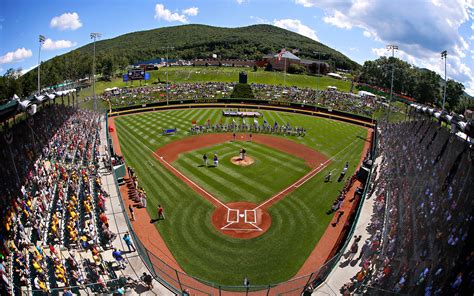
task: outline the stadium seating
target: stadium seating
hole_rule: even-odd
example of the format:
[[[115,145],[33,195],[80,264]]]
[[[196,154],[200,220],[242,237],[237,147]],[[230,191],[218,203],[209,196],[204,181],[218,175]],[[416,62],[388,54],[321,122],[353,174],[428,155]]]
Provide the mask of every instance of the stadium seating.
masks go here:
[[[15,124],[12,128],[13,140],[12,144],[7,144],[4,138],[0,138],[0,151],[3,173],[0,189],[0,199],[2,203],[1,214],[4,218],[0,231],[0,256],[3,269],[0,284],[1,295],[10,293],[19,294],[26,289],[35,294],[57,294],[66,287],[75,287],[72,291],[87,287],[95,292],[107,290],[106,282],[117,279],[110,262],[105,261],[101,254],[115,237],[99,217],[105,209],[105,199],[107,194],[102,188],[100,178],[98,148],[100,144],[98,114],[59,105],[44,106],[34,117]],[[17,166],[12,166],[13,159]]]
[[[448,129],[431,120],[422,120],[383,126],[380,139],[379,151],[382,161],[376,170],[377,176],[373,184],[372,195],[375,200],[374,211],[369,229],[372,236],[367,243],[369,247],[362,258],[361,269],[350,282],[343,287],[341,292],[346,293],[356,291],[367,294],[378,295],[386,293],[400,293],[432,295],[456,294],[463,295],[468,291],[472,291],[474,258],[472,257],[469,230],[472,222],[472,188],[473,174],[468,143],[449,133]]]

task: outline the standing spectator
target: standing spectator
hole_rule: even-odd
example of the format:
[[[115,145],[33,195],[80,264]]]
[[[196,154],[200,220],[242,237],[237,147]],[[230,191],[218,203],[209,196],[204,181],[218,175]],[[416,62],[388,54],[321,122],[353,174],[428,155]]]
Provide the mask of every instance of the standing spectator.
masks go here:
[[[117,262],[119,264],[120,268],[124,269],[126,268],[125,259],[123,257],[121,252],[115,248],[113,249],[112,255]]]
[[[133,207],[130,203],[129,207],[129,211],[131,216],[131,221],[135,221],[135,216]]]
[[[160,206],[162,205],[158,205],[158,211],[157,209],[158,215],[158,220],[163,219],[164,221],[165,217],[164,214],[164,209]]]
[[[141,207],[146,208],[147,205],[146,194],[142,193],[140,199]]]
[[[150,275],[145,272],[143,272],[143,274],[140,278],[147,286],[149,290],[152,290],[153,288],[153,280],[151,276],[152,275]]]
[[[204,164],[207,168],[208,162],[208,158],[206,153],[204,153],[203,158]]]
[[[213,158],[214,162],[214,166],[217,167],[218,167],[218,158],[217,154],[214,154],[214,160]]]
[[[123,237],[123,239],[125,242],[130,252],[132,252],[131,248],[132,249],[134,250],[132,251],[136,251],[136,248],[134,247],[129,234],[127,231]]]

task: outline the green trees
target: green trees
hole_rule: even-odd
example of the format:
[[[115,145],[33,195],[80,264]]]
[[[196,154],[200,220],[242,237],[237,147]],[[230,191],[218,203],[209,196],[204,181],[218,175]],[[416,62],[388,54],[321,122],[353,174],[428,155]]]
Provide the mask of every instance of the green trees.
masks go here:
[[[302,74],[306,72],[306,68],[304,66],[296,64],[290,64],[288,67],[288,73],[293,74]]]
[[[459,104],[461,99],[464,94],[464,85],[451,79],[447,81],[446,94],[446,102],[448,105],[450,110],[451,109],[456,108]]]
[[[392,67],[394,68],[393,90],[394,92],[412,97],[421,103],[431,103],[436,104],[441,107],[444,87],[444,82],[440,75],[430,70],[418,68],[397,58],[381,57],[373,61],[366,61],[358,74],[358,81],[390,90]],[[446,102],[445,106],[447,110],[458,110],[458,106],[464,94],[464,85],[453,80],[449,80],[447,84]]]
[[[237,84],[236,84],[230,97],[233,98],[249,98],[253,99],[255,98],[252,90],[250,85],[249,84],[239,83]]]

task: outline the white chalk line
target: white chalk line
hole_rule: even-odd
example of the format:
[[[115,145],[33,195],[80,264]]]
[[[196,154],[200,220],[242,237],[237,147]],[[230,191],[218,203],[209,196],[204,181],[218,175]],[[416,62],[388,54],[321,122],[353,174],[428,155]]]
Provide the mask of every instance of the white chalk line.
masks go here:
[[[183,178],[205,194],[206,195],[218,203],[222,206],[228,209],[230,209],[228,206],[223,203],[197,184],[182,173],[173,166],[163,158],[157,154],[153,151],[152,150],[153,155],[155,155],[159,161],[163,163],[169,167],[172,170],[178,174]]]
[[[359,139],[355,139],[354,141],[349,144],[349,145],[342,149],[330,158],[325,161],[325,162],[320,164],[320,166],[312,170],[304,176],[297,181],[281,191],[255,208],[253,209],[255,210],[265,205],[273,200],[277,198],[286,191],[293,187],[298,188],[306,182],[311,179],[327,166],[331,160],[335,159],[338,155],[354,145],[354,143]]]
[[[141,144],[154,154],[158,160],[170,168],[175,172],[178,174],[201,191],[206,195],[224,207],[228,209],[231,209],[223,203],[218,199],[213,196],[208,192],[201,187],[190,179],[175,168],[168,162],[163,158],[157,154],[150,148],[142,142],[137,141],[143,143]],[[136,140],[138,140],[134,134],[133,136],[133,133],[127,131],[128,134],[132,135],[135,139]]]

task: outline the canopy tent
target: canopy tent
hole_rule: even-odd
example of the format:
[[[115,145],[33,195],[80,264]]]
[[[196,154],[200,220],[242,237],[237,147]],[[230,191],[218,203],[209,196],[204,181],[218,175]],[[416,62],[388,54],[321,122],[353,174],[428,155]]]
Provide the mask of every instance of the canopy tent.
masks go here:
[[[337,79],[341,79],[344,78],[340,75],[339,74],[330,72],[331,73],[329,73],[326,75]]]
[[[359,91],[358,94],[359,96],[364,97],[370,97],[375,98],[376,96],[376,95],[370,92],[366,91]]]

